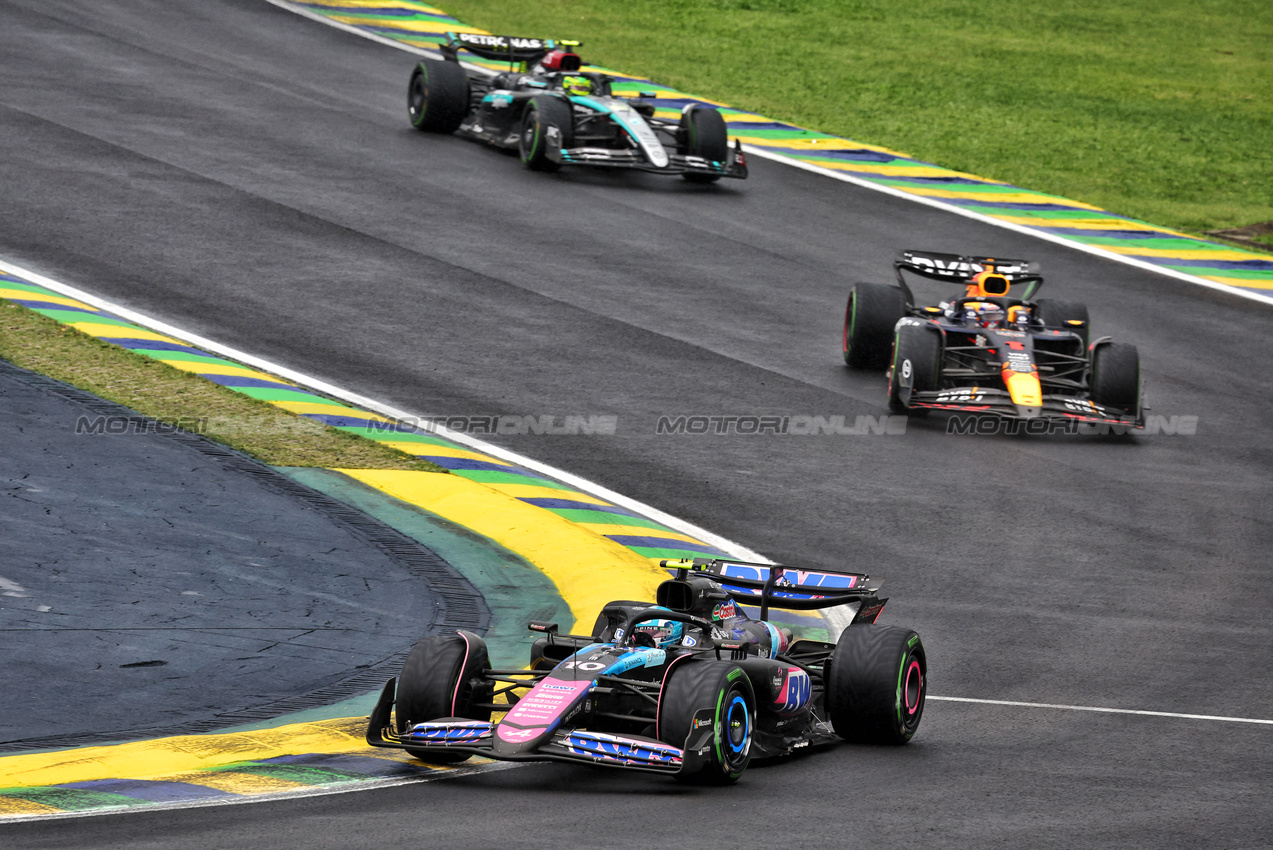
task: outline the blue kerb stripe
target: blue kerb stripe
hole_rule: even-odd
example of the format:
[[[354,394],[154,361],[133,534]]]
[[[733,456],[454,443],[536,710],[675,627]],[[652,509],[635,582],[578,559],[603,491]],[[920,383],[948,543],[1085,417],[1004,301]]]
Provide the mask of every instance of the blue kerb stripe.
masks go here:
[[[652,537],[628,535],[604,535],[609,539],[627,547],[678,549],[716,555],[723,554],[719,549],[703,544],[662,537]]]
[[[1180,237],[1162,230],[1143,231],[1139,230],[1124,230],[1094,229],[1060,226],[1048,226],[1041,220],[1040,224],[1034,226],[1057,235],[1091,237],[1122,240],[1174,238],[1190,238]],[[1211,244],[1205,242],[1201,245]]]
[[[414,10],[386,7],[366,7],[334,6],[306,3],[296,4],[325,13],[342,13],[354,15],[373,15],[389,17],[398,17],[406,19],[426,19],[441,22],[459,23],[455,19],[443,14],[428,12],[422,9]]]
[[[27,299],[8,298],[4,299],[34,310],[45,309],[53,309],[63,312],[76,312],[96,316],[102,315],[101,311],[90,308],[86,309],[66,305],[39,298],[37,293],[30,294],[37,297]]]
[[[334,427],[372,427],[379,428],[385,424],[381,420],[348,415],[337,415],[317,413],[307,413],[301,415]]]
[[[388,758],[379,758],[346,754],[331,755],[318,753],[281,756],[257,761],[262,764],[300,765],[334,769],[344,772],[359,774],[371,777],[409,775],[427,772],[435,772],[434,769],[402,762]]]
[[[520,468],[492,462],[467,458],[460,458],[448,456],[435,456],[427,454],[428,446],[421,446],[425,453],[417,456],[448,469],[458,471],[466,470],[473,471],[487,471],[502,472],[534,478],[541,477]]]
[[[938,200],[961,206],[971,206],[990,207],[1003,210],[1040,211],[1063,210],[1077,210],[1081,211],[1085,208],[1066,204],[1043,202],[1036,203],[1028,202],[1006,202],[974,198],[939,198]]]
[[[160,352],[165,351],[187,353],[210,358],[218,358],[216,355],[188,345],[153,340],[128,337],[97,337],[103,341],[136,351],[155,351]]]
[[[1206,268],[1228,270],[1263,271],[1273,271],[1273,261],[1258,260],[1238,261],[1199,259],[1183,259],[1166,256],[1135,256],[1140,260],[1175,268]]]
[[[593,503],[573,500],[541,497],[523,497],[518,500],[532,505],[548,509],[573,510],[585,510],[603,513],[636,517],[640,515],[621,507],[610,505],[601,505]]]
[[[154,803],[192,801],[230,796],[229,792],[188,783],[157,780],[103,779],[61,785],[56,787],[102,792]]]
[[[266,388],[275,389],[280,388],[289,389],[293,386],[283,382],[243,377],[241,376],[207,374],[199,373],[201,377],[223,386],[231,388]]]

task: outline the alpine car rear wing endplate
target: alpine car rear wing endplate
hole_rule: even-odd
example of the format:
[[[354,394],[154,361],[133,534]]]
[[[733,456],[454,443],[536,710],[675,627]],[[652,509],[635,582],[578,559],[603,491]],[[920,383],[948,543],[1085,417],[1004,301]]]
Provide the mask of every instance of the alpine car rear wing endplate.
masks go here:
[[[769,606],[790,610],[815,610],[861,601],[860,611],[878,603],[882,607],[884,601],[876,595],[882,582],[864,574],[827,570],[803,570],[784,565],[709,558],[682,559],[670,559],[659,562],[666,568],[675,569],[680,579],[692,573],[705,573],[718,582],[735,601],[741,604],[760,605],[760,619],[767,619]],[[755,572],[755,578],[747,576],[745,572]]]

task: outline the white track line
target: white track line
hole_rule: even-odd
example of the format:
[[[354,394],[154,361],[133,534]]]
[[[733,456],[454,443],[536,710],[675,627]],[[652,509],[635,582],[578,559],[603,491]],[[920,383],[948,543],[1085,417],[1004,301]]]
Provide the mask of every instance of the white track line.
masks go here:
[[[328,396],[397,421],[416,423],[424,422],[426,417],[393,407],[292,369],[218,343],[6,261],[0,258],[0,266],[32,282],[71,298],[76,299],[163,334],[177,338],[197,347],[300,384]],[[421,429],[529,469],[630,510],[726,552],[741,560],[768,561],[764,556],[697,526],[583,478],[505,449],[439,426]]]
[[[898,189],[822,167],[803,162],[747,144],[743,149],[749,154],[829,177],[857,186],[948,212],[1014,232],[1075,249],[1089,254],[1219,291],[1231,293],[1267,304],[1273,305],[1273,297],[1238,287],[1226,285],[1102,249],[1023,225],[1001,221],[990,216],[921,196],[914,195]]]
[[[1161,274],[1218,291],[1225,292],[1273,306],[1273,295],[1265,295],[1245,288],[1223,284],[1108,251],[1026,226],[1003,221],[930,198],[914,195],[895,188],[794,159],[753,145],[745,145],[745,152],[771,161],[825,176],[860,187],[969,218],[983,223],[1071,248],[1105,259],[1115,261],[1143,270]],[[273,5],[302,16],[404,51],[427,57],[440,58],[440,53],[420,48],[332,20],[320,14],[293,6],[283,0],[266,0]]]
[[[1273,720],[1168,712],[1057,704],[1047,704],[1027,702],[938,696],[929,695],[925,698],[929,700],[1003,706],[1032,708],[1146,716],[1267,725],[1273,725]]]

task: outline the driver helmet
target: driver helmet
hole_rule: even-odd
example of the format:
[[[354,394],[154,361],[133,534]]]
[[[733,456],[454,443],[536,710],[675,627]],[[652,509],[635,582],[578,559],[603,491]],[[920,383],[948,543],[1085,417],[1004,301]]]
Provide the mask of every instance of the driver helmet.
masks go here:
[[[997,305],[991,303],[979,311],[979,320],[982,327],[987,328],[1001,327],[1005,319],[1006,314],[1003,308]]]
[[[669,620],[652,620],[640,623],[633,629],[635,642],[641,634],[649,636],[653,643],[653,647],[665,649],[680,642],[684,632],[684,625],[681,621]]]
[[[593,93],[593,86],[591,80],[584,76],[570,75],[562,78],[562,87],[566,94],[572,96],[586,96]]]

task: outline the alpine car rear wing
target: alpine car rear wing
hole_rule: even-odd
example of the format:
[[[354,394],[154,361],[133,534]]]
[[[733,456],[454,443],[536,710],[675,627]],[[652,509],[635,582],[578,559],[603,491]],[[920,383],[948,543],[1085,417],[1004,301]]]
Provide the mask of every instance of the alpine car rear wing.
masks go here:
[[[815,610],[856,602],[861,603],[853,622],[873,622],[888,599],[877,596],[882,582],[865,574],[824,570],[819,571],[805,570],[783,565],[707,558],[661,560],[662,567],[676,570],[676,578],[683,581],[692,573],[710,575],[737,603],[760,606],[760,620],[767,619],[769,607],[793,610]]]
[[[904,250],[893,263],[899,285],[907,295],[908,303],[915,303],[902,273],[908,271],[928,279],[966,284],[992,264],[995,272],[1007,278],[1010,284],[1030,284],[1019,296],[1022,300],[1029,300],[1043,284],[1043,278],[1038,273],[1038,266],[1026,260],[977,256],[969,256],[936,252]]]
[[[456,33],[448,32],[444,43],[438,49],[447,60],[458,61],[458,50],[465,50],[478,57],[492,61],[506,61],[513,65],[524,63],[531,65],[538,63],[553,49],[581,46],[581,42],[473,33]]]

